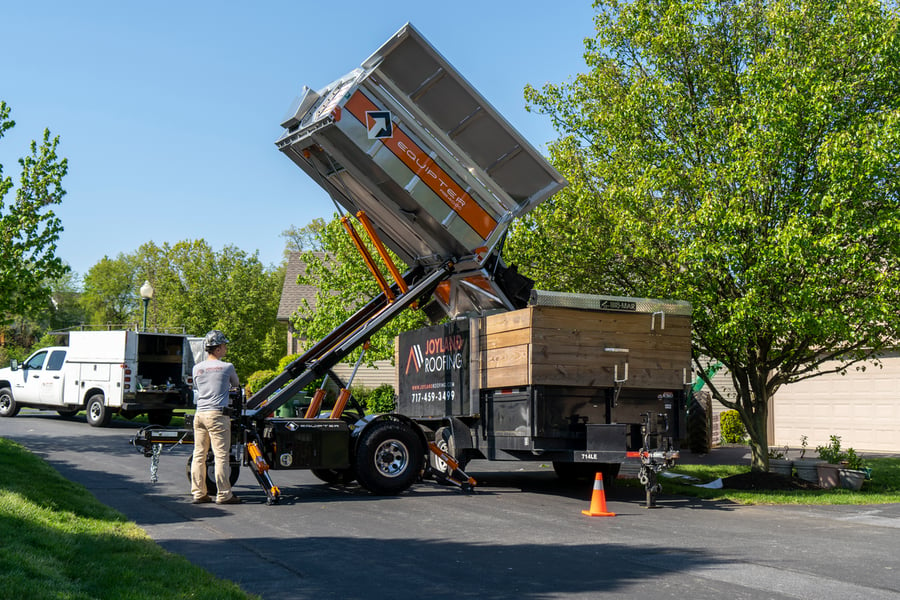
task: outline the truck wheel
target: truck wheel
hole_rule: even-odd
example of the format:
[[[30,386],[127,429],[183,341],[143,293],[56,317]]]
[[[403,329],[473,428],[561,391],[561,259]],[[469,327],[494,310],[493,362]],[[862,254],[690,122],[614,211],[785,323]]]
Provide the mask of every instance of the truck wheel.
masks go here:
[[[435,444],[443,451],[451,455],[459,464],[459,469],[465,469],[467,461],[461,456],[457,455],[457,450],[455,440],[450,427],[440,427],[435,433]],[[430,452],[428,454],[431,465],[433,469],[446,476],[450,474],[446,462],[434,454]]]
[[[213,452],[209,451],[207,458],[207,469],[206,476],[207,494],[211,496],[216,495],[218,490],[215,480],[215,458]],[[230,466],[229,481],[232,488],[236,483],[240,473],[240,468],[241,464],[233,454],[229,454],[229,462]],[[186,475],[189,482],[191,481],[191,473],[193,454],[188,456],[186,468]]]
[[[171,423],[173,416],[173,412],[170,410],[155,410],[147,412],[148,422],[153,425],[167,426]]]
[[[105,400],[102,393],[97,393],[90,397],[86,405],[86,419],[88,424],[94,427],[105,427],[109,425],[112,416],[112,412],[105,404]]]
[[[312,474],[322,481],[329,484],[341,484],[345,485],[354,481],[356,477],[352,468],[344,469],[315,468],[311,470]]]
[[[0,417],[13,417],[17,415],[20,409],[14,399],[10,388],[0,388]]]
[[[391,495],[400,493],[409,488],[419,475],[423,467],[424,451],[419,437],[407,424],[396,421],[378,421],[365,428],[358,443],[356,457],[356,474],[360,484],[371,492],[378,495]]]

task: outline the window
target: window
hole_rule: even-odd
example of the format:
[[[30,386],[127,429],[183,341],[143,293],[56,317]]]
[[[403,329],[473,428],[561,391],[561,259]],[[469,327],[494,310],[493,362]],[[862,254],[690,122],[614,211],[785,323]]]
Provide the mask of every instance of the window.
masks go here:
[[[36,354],[29,359],[24,365],[24,369],[39,370],[42,368],[44,361],[47,355],[47,351],[43,351]]]
[[[61,369],[63,365],[66,355],[66,350],[56,350],[51,353],[46,368],[49,371],[57,371]]]

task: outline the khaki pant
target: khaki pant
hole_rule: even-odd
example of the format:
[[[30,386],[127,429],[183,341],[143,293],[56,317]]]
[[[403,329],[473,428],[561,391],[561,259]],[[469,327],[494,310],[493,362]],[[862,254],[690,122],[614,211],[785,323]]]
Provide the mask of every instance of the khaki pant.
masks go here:
[[[215,478],[217,490],[216,501],[221,502],[230,498],[232,494],[229,478],[230,473],[229,454],[231,443],[231,424],[230,417],[216,411],[202,411],[194,414],[194,449],[191,472],[191,495],[196,499],[204,496],[208,493],[206,481],[207,467],[207,456],[211,446],[215,460]]]

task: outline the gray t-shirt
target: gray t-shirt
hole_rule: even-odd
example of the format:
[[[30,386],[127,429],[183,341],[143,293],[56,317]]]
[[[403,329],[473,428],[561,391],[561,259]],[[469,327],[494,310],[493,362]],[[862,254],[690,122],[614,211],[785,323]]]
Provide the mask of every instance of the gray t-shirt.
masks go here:
[[[231,387],[240,385],[233,364],[215,359],[208,359],[195,365],[193,369],[193,384],[197,392],[197,411],[226,408],[229,404],[229,391]]]

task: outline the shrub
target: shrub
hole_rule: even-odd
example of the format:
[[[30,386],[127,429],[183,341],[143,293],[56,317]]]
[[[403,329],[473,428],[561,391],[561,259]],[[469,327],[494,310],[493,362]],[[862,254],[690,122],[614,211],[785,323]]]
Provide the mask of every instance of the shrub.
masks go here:
[[[254,394],[278,375],[281,371],[269,370],[262,370],[252,373],[247,379],[246,386],[250,394]]]
[[[371,392],[368,397],[366,403],[366,410],[370,413],[387,413],[392,412],[395,408],[395,393],[393,387],[388,384],[382,384]]]
[[[743,443],[746,436],[746,430],[737,410],[728,410],[720,414],[721,437],[723,443]]]

